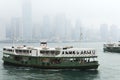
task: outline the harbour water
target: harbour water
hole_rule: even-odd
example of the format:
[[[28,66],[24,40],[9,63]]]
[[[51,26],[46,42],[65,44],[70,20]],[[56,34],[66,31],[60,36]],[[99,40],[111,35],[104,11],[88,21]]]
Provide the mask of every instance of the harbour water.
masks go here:
[[[88,70],[84,71],[78,70],[61,70],[51,69],[53,70],[45,69],[44,70],[40,69],[27,67],[19,67],[13,66],[3,65],[2,57],[2,53],[1,51],[0,57],[0,80],[120,80],[120,53],[115,53],[103,52],[103,43],[99,43],[97,42],[95,43],[91,42],[93,43],[87,42],[89,43],[48,43],[49,48],[50,47],[54,47],[71,46],[78,47],[91,48],[95,48],[98,56],[98,60],[100,65],[97,70]],[[0,43],[0,51],[5,46],[9,46],[14,45],[12,44],[4,43]],[[39,43],[24,43],[25,45],[34,46],[39,46]],[[21,44],[15,44],[16,45],[23,45],[23,43]]]

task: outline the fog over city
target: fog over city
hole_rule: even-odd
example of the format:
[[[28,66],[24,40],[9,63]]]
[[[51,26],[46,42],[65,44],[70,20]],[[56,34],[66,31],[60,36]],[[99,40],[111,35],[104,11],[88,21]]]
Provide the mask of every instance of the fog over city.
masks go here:
[[[78,40],[85,41],[119,41],[120,39],[120,12],[120,1],[118,0],[0,0],[0,41],[5,41],[14,40],[18,41],[25,40],[25,41],[32,40],[36,41],[45,40],[53,42],[56,41],[80,41]]]

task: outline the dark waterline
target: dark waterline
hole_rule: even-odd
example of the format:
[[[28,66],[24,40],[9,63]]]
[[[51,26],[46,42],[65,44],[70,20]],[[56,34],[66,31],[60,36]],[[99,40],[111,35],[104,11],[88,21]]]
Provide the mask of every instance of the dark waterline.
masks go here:
[[[100,65],[98,69],[96,70],[88,70],[84,71],[78,70],[59,70],[51,69],[53,70],[47,69],[43,69],[45,70],[33,68],[27,67],[18,67],[6,65],[3,65],[2,57],[2,53],[1,52],[0,59],[0,80],[119,80],[120,78],[120,60],[120,54],[118,53],[104,53],[102,49],[103,47],[103,43],[48,43],[48,46],[51,47],[68,46],[74,45],[72,46],[76,47],[93,48],[95,48],[97,52],[96,52],[98,56],[98,60]],[[1,43],[0,45],[0,49],[1,51],[4,46],[11,46],[12,44]],[[27,43],[24,45],[36,46],[40,47],[39,46],[39,43]],[[17,45],[22,45],[24,44],[14,44]]]

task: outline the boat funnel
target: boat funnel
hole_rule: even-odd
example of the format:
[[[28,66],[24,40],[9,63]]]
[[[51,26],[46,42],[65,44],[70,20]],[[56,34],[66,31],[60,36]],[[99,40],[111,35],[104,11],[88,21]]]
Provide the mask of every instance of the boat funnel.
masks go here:
[[[42,48],[46,48],[47,46],[47,42],[41,42],[40,45]]]

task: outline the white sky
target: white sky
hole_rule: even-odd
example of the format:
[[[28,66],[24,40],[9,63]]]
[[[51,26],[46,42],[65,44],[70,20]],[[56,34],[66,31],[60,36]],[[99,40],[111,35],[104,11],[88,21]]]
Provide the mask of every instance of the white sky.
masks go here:
[[[100,24],[105,23],[109,25],[116,24],[118,26],[120,26],[120,0],[31,0],[32,6],[32,13],[34,21],[37,20],[38,20],[42,17],[41,16],[47,15],[51,15],[53,16],[57,14],[65,14],[68,18],[72,20],[76,19],[80,19],[83,24],[87,26],[91,26],[92,25],[96,26],[100,26]],[[20,16],[21,18],[22,12],[22,0],[0,0],[0,18],[5,19],[9,19],[14,16]]]

